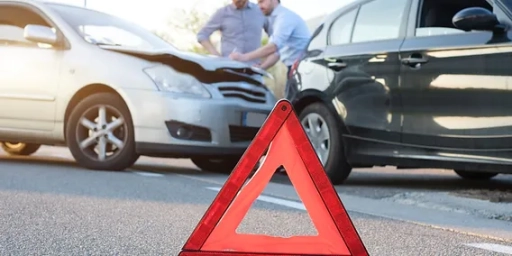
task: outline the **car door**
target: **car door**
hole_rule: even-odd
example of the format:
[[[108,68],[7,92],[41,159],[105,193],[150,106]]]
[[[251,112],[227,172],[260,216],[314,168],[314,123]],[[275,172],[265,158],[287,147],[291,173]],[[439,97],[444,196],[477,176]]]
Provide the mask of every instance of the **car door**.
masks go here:
[[[403,143],[424,147],[449,149],[478,150],[510,148],[512,144],[511,132],[512,128],[512,75],[507,64],[512,57],[512,46],[509,35],[495,37],[491,31],[476,31],[466,32],[456,29],[451,22],[453,16],[457,11],[436,3],[436,6],[426,6],[417,13],[423,15],[418,18],[415,11],[410,20],[413,25],[409,31],[410,36],[401,47],[400,56],[403,63],[401,73],[402,82],[403,126]],[[481,0],[481,6],[486,6],[486,0]],[[429,18],[433,12],[436,19]],[[459,8],[473,7],[466,5]]]
[[[29,24],[52,26],[34,8],[24,4],[0,4],[0,125],[0,129],[6,131],[11,130],[16,132],[31,131],[50,131],[54,129],[56,98],[59,86],[59,77],[61,52],[48,45],[31,42],[24,38],[24,27]]]
[[[346,10],[331,24],[328,34],[328,45],[325,51],[325,61],[328,79],[331,85],[327,93],[334,95],[335,104],[341,109],[342,118],[351,135],[361,139],[374,139],[382,141],[399,142],[401,129],[400,118],[400,112],[401,104],[398,95],[400,65],[398,51],[404,39],[406,21],[410,4],[410,0],[394,0],[392,5],[389,0],[369,0]]]

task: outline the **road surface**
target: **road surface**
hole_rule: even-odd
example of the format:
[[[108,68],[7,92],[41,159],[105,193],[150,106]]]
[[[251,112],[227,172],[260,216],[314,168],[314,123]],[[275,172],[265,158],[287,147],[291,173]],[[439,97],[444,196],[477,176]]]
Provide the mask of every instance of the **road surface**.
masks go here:
[[[66,149],[45,147],[34,156],[26,158],[0,157],[0,255],[177,255],[188,237],[227,178],[223,175],[200,172],[187,160],[175,160],[143,158],[128,172],[112,172],[90,171],[76,166]],[[370,255],[512,255],[512,222],[506,216],[512,216],[509,203],[498,204],[480,200],[457,197],[449,192],[486,187],[511,187],[510,177],[504,176],[489,184],[464,182],[449,172],[430,170],[409,171],[385,169],[356,170],[346,185],[336,187]],[[284,236],[314,234],[315,230],[302,204],[285,176],[276,176],[253,206],[239,228],[239,232]]]

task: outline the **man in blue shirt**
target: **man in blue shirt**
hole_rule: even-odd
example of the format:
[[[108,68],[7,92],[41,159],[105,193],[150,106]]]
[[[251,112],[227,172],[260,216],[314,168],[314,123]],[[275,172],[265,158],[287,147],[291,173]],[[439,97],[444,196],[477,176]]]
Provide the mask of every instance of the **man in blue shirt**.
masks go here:
[[[262,33],[265,28],[266,32],[266,18],[255,3],[252,3],[247,0],[232,0],[232,4],[229,4],[217,10],[202,29],[198,32],[197,40],[210,54],[214,55],[228,57],[232,52],[245,53],[253,51],[261,46]],[[219,53],[212,44],[210,40],[210,35],[216,31],[221,31],[221,52]],[[258,57],[245,62],[252,64],[260,63]]]
[[[297,14],[280,4],[280,0],[258,0],[258,4],[263,14],[269,18],[269,26],[267,32],[270,36],[268,44],[253,51],[246,53],[235,52],[229,55],[232,59],[245,62],[257,59],[266,58],[264,62],[259,66],[264,69],[267,69],[274,65],[280,59],[286,65],[289,71],[296,60],[300,58],[307,46],[311,35],[305,21]]]

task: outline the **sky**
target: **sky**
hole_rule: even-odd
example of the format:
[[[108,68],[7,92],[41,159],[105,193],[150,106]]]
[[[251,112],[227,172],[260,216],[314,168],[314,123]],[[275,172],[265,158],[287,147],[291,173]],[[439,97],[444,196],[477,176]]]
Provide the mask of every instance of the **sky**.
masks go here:
[[[137,0],[47,0],[48,1],[84,6],[84,1],[87,1],[87,8],[104,12],[129,20],[142,26],[150,30],[159,30],[164,29],[173,11],[181,9],[187,10],[194,9],[210,14],[215,10],[223,5],[227,0],[147,0],[143,1]],[[307,20],[313,18],[323,15],[352,1],[353,0],[318,0],[314,1],[302,0],[283,0],[282,4],[294,11]],[[253,3],[257,0],[249,0]]]

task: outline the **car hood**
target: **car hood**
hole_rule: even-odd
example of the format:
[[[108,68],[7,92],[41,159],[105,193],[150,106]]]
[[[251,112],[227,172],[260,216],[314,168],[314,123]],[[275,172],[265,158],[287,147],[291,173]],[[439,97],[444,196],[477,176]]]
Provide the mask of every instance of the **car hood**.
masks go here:
[[[191,52],[181,51],[170,48],[156,49],[144,49],[121,46],[101,45],[100,47],[104,49],[128,54],[141,57],[144,56],[150,60],[154,57],[155,58],[165,56],[173,56],[178,58],[196,63],[208,71],[215,71],[221,69],[229,69],[248,74],[259,74],[273,79],[272,75],[264,70],[247,64],[242,62],[236,61],[226,57],[220,57],[208,55],[203,55]]]

